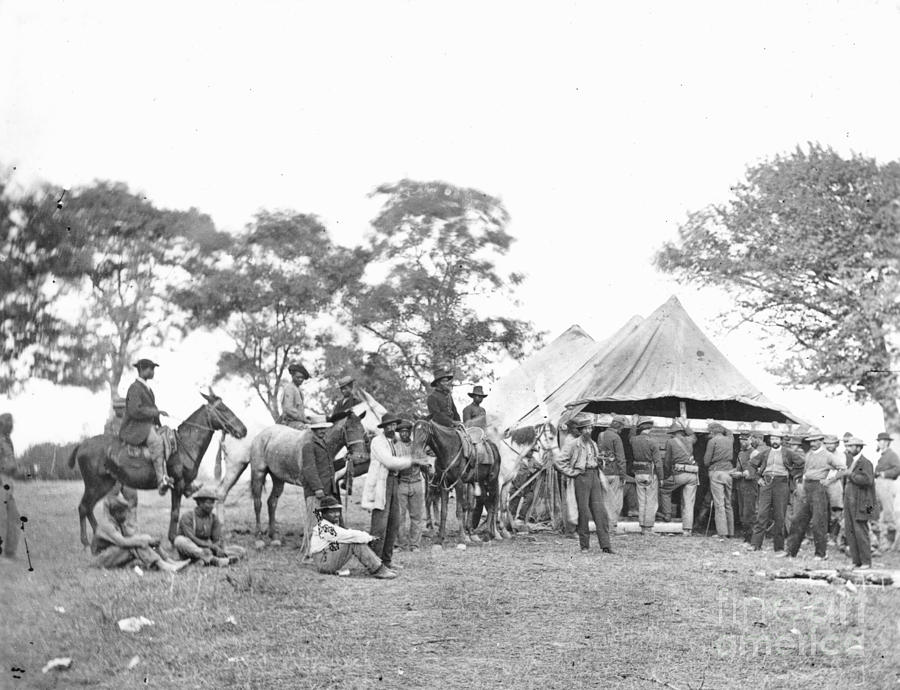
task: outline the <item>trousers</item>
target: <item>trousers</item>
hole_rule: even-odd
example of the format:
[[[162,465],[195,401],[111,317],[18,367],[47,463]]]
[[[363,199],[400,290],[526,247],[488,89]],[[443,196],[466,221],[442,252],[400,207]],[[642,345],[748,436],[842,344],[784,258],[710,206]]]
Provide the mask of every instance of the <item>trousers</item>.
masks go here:
[[[577,531],[581,548],[588,548],[590,539],[589,521],[592,516],[600,546],[607,549],[611,546],[607,514],[603,501],[602,486],[599,476],[599,468],[588,469],[574,478],[575,495],[578,513]]]
[[[887,538],[888,530],[897,528],[896,516],[894,512],[894,506],[895,496],[899,479],[875,478],[875,490],[877,498],[881,508],[878,520],[879,534],[884,541]]]
[[[156,475],[157,481],[160,484],[166,480],[167,474],[165,465],[164,448],[164,443],[162,437],[155,427],[151,427],[146,440],[146,445],[151,457]]]
[[[372,574],[382,566],[382,562],[370,547],[364,544],[337,544],[338,548],[334,550],[327,548],[313,555],[312,560],[318,572],[326,574],[332,574],[338,571],[355,556],[360,563]]]
[[[697,488],[699,484],[698,474],[686,472],[677,472],[661,483],[659,491],[659,511],[662,516],[669,519],[672,517],[672,503],[671,496],[681,487],[681,507],[682,529],[689,532],[693,530],[694,510]]]
[[[822,557],[826,556],[827,540],[827,529],[830,510],[827,489],[820,481],[806,480],[803,484],[803,492],[797,495],[794,517],[787,543],[787,553],[792,556],[796,555],[805,536],[806,531],[811,523],[816,556]]]
[[[310,540],[313,530],[317,522],[314,512],[319,507],[319,499],[315,495],[305,496],[305,520],[303,536],[301,544],[301,553],[304,558],[309,556]]]
[[[653,474],[648,485],[636,481],[636,489],[638,505],[638,518],[641,528],[648,529],[652,529],[655,522],[655,516],[658,505],[658,489],[659,481],[657,476]]]
[[[182,556],[194,560],[200,560],[207,564],[213,556],[211,549],[199,546],[189,538],[182,535],[175,536],[173,545],[178,553]],[[235,560],[243,558],[247,551],[242,547],[233,545],[223,547],[226,556]]]
[[[844,533],[851,560],[857,567],[863,565],[871,565],[872,561],[871,548],[869,532],[869,522],[865,519],[855,519],[857,512],[857,506],[855,498],[845,500],[843,519],[844,517]]]
[[[9,558],[15,557],[18,545],[20,528],[19,514],[13,490],[13,479],[10,475],[0,474],[0,488],[3,498],[3,504],[0,508],[0,547],[0,554]]]
[[[618,520],[621,513],[623,505],[623,492],[622,479],[616,475],[606,475],[608,487],[603,493],[603,499],[604,505],[607,515],[608,531],[610,536],[616,533]]]
[[[732,478],[729,472],[718,470],[709,473],[710,487],[715,513],[716,532],[719,537],[730,537],[734,535],[734,516],[731,502],[732,486]]]
[[[406,481],[398,481],[398,495],[400,515],[399,520],[398,542],[401,548],[416,548],[420,546],[424,522],[425,498],[425,482],[420,476],[418,480],[410,482]]]
[[[776,552],[782,551],[784,547],[784,522],[790,491],[787,476],[781,477],[772,477],[771,482],[760,486],[758,495],[757,514],[757,520],[754,526],[751,541],[752,547],[760,548],[766,533],[770,526],[770,522],[774,522],[773,537],[773,545]]]
[[[161,560],[161,556],[153,549],[149,547],[129,547],[109,546],[94,557],[94,564],[100,568],[111,569],[128,566],[134,563],[149,568]]]
[[[398,485],[398,480],[395,474],[389,474],[386,480],[385,503],[384,509],[376,509],[372,510],[370,534],[376,539],[372,542],[371,549],[386,567],[390,568],[392,561],[393,549],[398,536],[400,520]]]
[[[743,537],[745,542],[750,542],[755,524],[757,515],[758,487],[756,480],[748,479],[736,479],[737,487],[738,515],[739,515]]]

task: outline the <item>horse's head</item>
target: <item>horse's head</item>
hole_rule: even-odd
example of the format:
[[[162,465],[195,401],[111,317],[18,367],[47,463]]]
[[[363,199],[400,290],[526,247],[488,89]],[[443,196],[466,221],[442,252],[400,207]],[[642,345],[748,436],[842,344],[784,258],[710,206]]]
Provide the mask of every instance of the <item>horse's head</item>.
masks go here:
[[[431,434],[432,428],[431,423],[427,420],[422,419],[414,422],[411,437],[411,453],[413,457],[422,457],[426,455],[425,450],[431,438]]]
[[[208,394],[200,392],[202,396],[207,402],[206,409],[208,421],[211,428],[215,430],[222,430],[238,439],[244,438],[247,434],[247,430],[244,424],[210,388]]]
[[[365,411],[358,415],[352,410],[348,415],[337,421],[330,430],[332,439],[336,439],[339,433],[340,444],[348,449],[348,454],[352,456],[354,463],[369,462],[368,436],[361,420],[366,415]]]

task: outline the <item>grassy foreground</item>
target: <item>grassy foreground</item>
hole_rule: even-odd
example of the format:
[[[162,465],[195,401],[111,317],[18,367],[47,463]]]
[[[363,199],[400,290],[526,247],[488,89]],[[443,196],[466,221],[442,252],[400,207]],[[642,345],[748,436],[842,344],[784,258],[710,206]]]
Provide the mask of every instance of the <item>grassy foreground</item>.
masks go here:
[[[737,543],[705,538],[619,536],[614,539],[615,556],[602,556],[596,546],[584,556],[573,541],[544,533],[457,551],[449,540],[444,549],[399,554],[395,561],[405,566],[399,579],[387,582],[366,578],[355,563],[351,577],[321,576],[298,561],[299,490],[288,486],[278,508],[285,546],[252,550],[252,505],[245,491],[237,491],[225,507],[229,540],[251,548],[248,560],[229,569],[190,568],[174,578],[158,573],[104,572],[88,567],[90,557],[78,541],[76,505],[81,493],[80,482],[36,482],[15,487],[21,512],[28,516],[27,535],[35,572],[27,573],[24,543],[17,563],[0,566],[0,687],[179,687],[317,688],[338,687],[555,687],[612,684],[622,687],[718,688],[727,687],[896,687],[900,680],[900,589],[866,589],[854,594],[840,587],[810,585],[808,581],[772,582],[754,573],[782,565],[770,556],[746,554]],[[168,500],[146,491],[141,494],[140,524],[147,532],[164,533]],[[135,634],[121,632],[115,623],[121,618],[144,615],[156,623]],[[71,669],[42,674],[41,667],[53,657],[72,657]],[[350,516],[351,526],[367,527],[367,514],[356,506]],[[831,554],[831,568],[846,562],[840,554]],[[893,555],[883,564],[900,568],[900,557]]]

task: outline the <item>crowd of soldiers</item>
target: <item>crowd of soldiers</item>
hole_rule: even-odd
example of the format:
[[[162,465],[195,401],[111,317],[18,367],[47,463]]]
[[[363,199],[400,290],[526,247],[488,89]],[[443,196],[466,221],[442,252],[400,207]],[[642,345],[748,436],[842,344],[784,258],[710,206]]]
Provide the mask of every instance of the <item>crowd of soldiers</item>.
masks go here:
[[[683,535],[691,536],[698,521],[708,529],[713,516],[718,539],[743,538],[747,550],[760,551],[767,535],[771,537],[775,557],[797,557],[808,530],[812,535],[815,562],[827,559],[828,542],[846,552],[856,567],[870,569],[873,554],[869,527],[883,549],[898,536],[895,508],[900,472],[900,459],[891,446],[892,436],[884,431],[876,439],[878,457],[875,464],[862,453],[866,442],[849,433],[844,435],[842,453],[839,438],[812,429],[802,437],[786,435],[775,424],[769,434],[739,432],[737,446],[733,433],[718,422],[709,423],[704,452],[696,448],[698,438],[683,420],[673,422],[663,443],[654,433],[654,420],[640,417],[630,434],[630,475],[621,433],[629,421],[616,415],[598,434],[594,415],[581,415],[570,423],[576,434],[565,442],[557,464],[561,473],[574,479],[578,518],[576,530],[583,551],[589,548],[588,522],[593,517],[602,551],[611,553],[610,542],[623,508],[623,487],[632,485],[641,535],[652,535],[656,520],[671,521],[673,493],[679,493]],[[695,500],[702,476],[707,478],[706,502],[695,522]]]

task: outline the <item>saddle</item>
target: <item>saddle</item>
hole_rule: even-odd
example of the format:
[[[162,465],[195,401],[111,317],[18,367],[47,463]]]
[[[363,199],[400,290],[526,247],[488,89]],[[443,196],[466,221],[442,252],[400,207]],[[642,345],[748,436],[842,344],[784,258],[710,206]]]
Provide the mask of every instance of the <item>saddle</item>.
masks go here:
[[[485,441],[485,429],[478,427],[468,427],[461,429],[457,429],[463,448],[463,455],[470,461],[474,459],[476,464],[481,464],[492,465],[494,460],[493,456]]]
[[[137,463],[150,463],[152,459],[148,448],[144,445],[136,446],[117,439],[107,449],[106,465],[108,469],[124,469],[128,466],[132,467]],[[164,456],[167,466],[170,460],[177,450],[177,440],[173,429],[164,426],[159,428],[158,432],[163,440]]]

